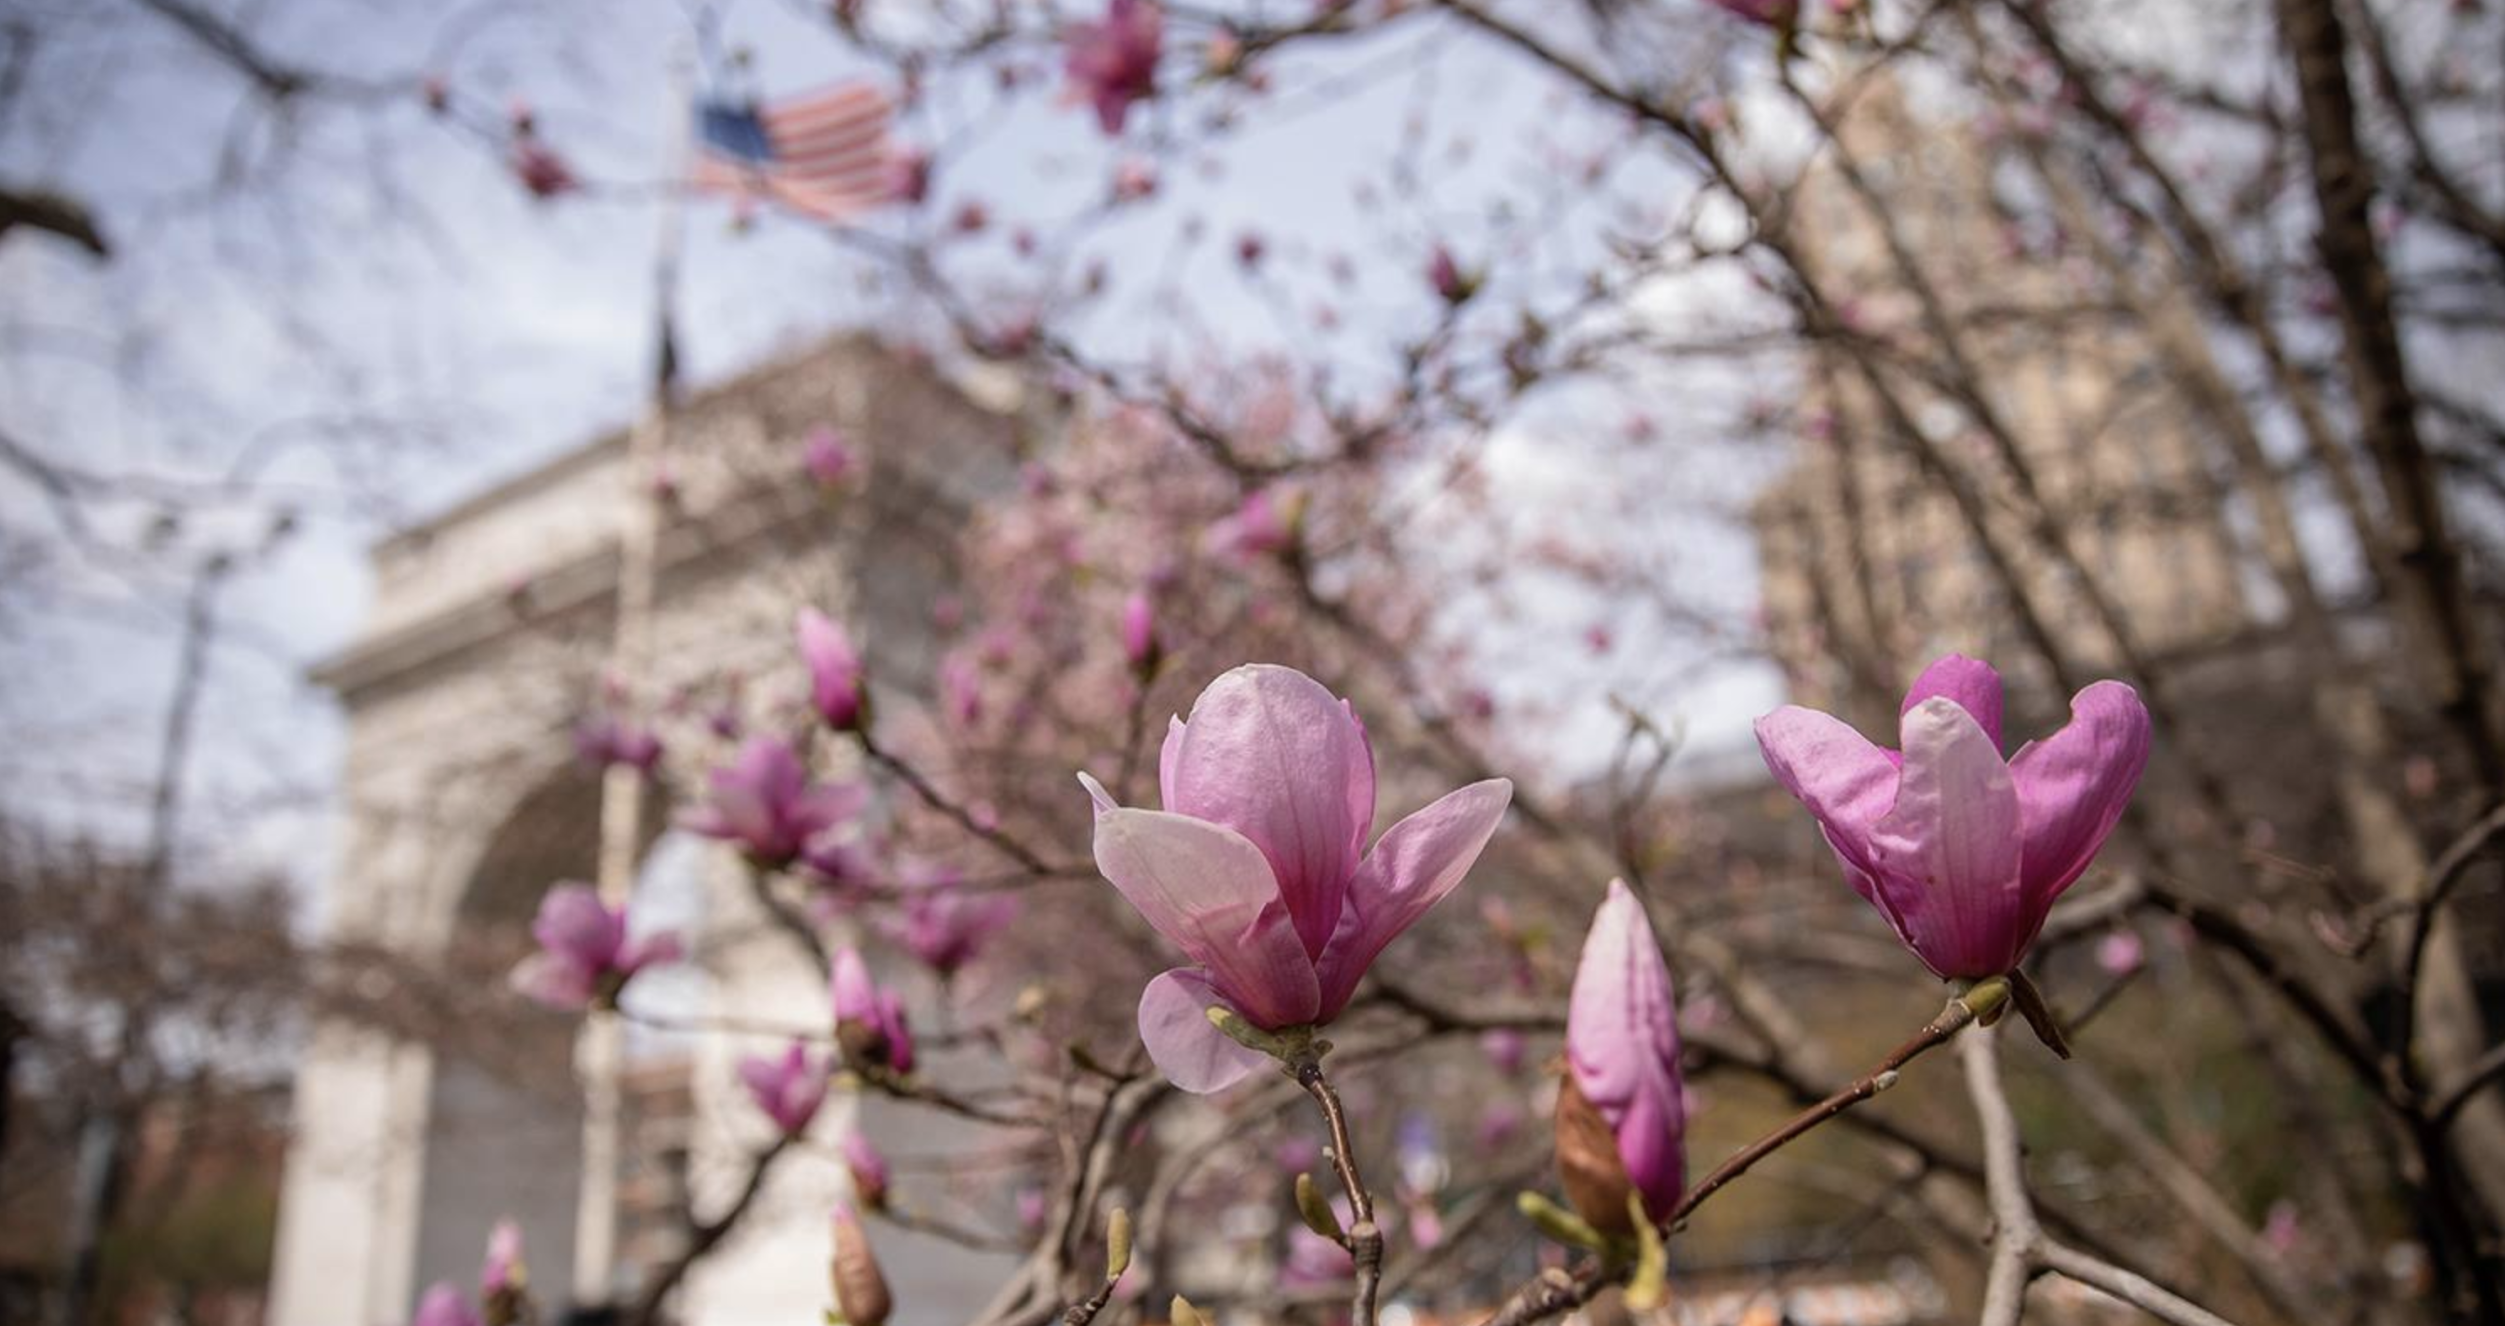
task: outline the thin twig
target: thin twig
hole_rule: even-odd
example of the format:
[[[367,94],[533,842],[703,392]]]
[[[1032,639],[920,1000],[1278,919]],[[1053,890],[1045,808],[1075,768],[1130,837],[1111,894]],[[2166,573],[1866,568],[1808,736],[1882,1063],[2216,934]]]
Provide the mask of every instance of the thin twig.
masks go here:
[[[1372,1197],[1358,1174],[1342,1103],[1324,1073],[1318,1057],[1307,1057],[1292,1066],[1297,1083],[1321,1106],[1330,1134],[1332,1163],[1349,1200],[1352,1220],[1344,1244],[1354,1260],[1354,1285],[1351,1326],[1375,1326],[1384,1250],[1383,1236],[1375,1220]]]

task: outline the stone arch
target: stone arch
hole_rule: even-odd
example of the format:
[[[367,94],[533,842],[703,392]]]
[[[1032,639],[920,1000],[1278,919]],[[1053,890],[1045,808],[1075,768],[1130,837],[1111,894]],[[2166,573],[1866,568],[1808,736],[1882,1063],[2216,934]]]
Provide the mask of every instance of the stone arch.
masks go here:
[[[347,710],[342,852],[322,908],[325,934],[430,961],[466,961],[479,990],[501,989],[508,953],[549,882],[592,875],[597,783],[569,766],[566,730],[596,686],[614,614],[617,514],[628,483],[623,432],[594,442],[389,539],[375,549],[376,601],[359,641],[315,672]],[[1016,419],[868,340],[847,337],[692,398],[674,416],[675,502],[662,530],[650,697],[727,668],[762,677],[789,667],[791,605],[804,600],[855,619],[882,692],[918,690],[938,652],[928,608],[953,580],[955,543],[974,504],[1011,484]],[[271,1308],[275,1326],[397,1326],[432,1277],[472,1281],[487,1221],[516,1203],[505,1189],[462,1194],[460,1171],[499,1167],[462,1125],[463,1110],[499,1113],[495,1055],[446,1053],[389,1027],[332,1016],[315,1025],[300,1071]],[[868,464],[858,492],[834,504],[800,478],[797,439],[818,421],[853,430]],[[570,1279],[573,1181],[550,1175],[563,1197],[523,1209],[536,1283],[560,1300]]]

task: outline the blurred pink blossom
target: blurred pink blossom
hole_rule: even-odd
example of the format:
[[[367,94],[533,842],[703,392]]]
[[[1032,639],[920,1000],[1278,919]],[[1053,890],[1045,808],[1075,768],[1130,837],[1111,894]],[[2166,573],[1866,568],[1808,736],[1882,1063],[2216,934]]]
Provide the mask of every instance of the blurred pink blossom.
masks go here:
[[[850,483],[858,472],[858,461],[844,434],[831,426],[818,426],[809,432],[803,444],[803,464],[812,480],[823,489],[839,489]]]
[[[1092,105],[1103,133],[1116,136],[1123,130],[1131,105],[1154,95],[1157,69],[1163,41],[1163,13],[1151,0],[1109,0],[1101,21],[1071,25],[1064,44],[1064,69],[1068,81],[1067,100]]]
[[[849,1063],[882,1067],[901,1075],[911,1073],[915,1063],[914,1044],[898,993],[876,986],[858,949],[848,947],[838,954],[833,965],[830,993],[838,1040]]]
[[[863,1208],[875,1211],[885,1209],[892,1174],[885,1158],[865,1134],[857,1130],[847,1134],[842,1144],[842,1154],[852,1185],[854,1197]]]
[[[611,1001],[630,978],[649,965],[676,960],[683,951],[678,937],[666,932],[630,942],[627,909],[606,907],[590,885],[569,881],[555,886],[544,896],[532,929],[541,950],[525,958],[512,972],[511,983],[514,989],[546,1006],[563,1010],[581,1009],[597,1002]]]
[[[449,1282],[438,1282],[427,1291],[411,1321],[411,1326],[481,1326],[481,1318],[456,1285]]]
[[[786,1135],[796,1135],[806,1130],[822,1104],[828,1087],[827,1067],[813,1058],[803,1042],[795,1040],[781,1056],[752,1056],[741,1059],[737,1073],[755,1105]]]
[[[830,728],[846,732],[860,725],[864,693],[862,661],[841,627],[815,608],[803,608],[798,614],[795,627],[798,648],[810,678],[812,706]]]
[[[791,863],[816,836],[856,815],[866,805],[867,791],[853,783],[813,784],[790,743],[772,735],[751,738],[732,765],[708,772],[709,800],[681,818],[682,826],[698,834],[738,845],[750,861],[771,869]]]

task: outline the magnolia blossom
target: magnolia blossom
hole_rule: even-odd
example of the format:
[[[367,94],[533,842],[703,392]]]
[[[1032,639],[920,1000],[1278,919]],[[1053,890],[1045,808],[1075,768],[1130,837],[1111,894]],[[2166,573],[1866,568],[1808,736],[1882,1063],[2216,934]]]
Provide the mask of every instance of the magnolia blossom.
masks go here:
[[[1997,672],[1978,660],[1951,654],[1925,669],[1903,701],[1900,722],[1902,752],[1880,748],[1829,714],[1789,705],[1757,721],[1757,738],[1773,775],[1812,812],[1856,892],[1879,909],[1913,953],[1942,979],[1980,979],[2013,971],[2025,957],[2054,901],[2084,872],[2122,815],[2149,756],[2151,722],[2135,691],[2118,681],[2097,681],[2072,698],[2070,724],[2004,760],[2001,750],[2002,688]]]
[[[411,1321],[411,1326],[482,1326],[481,1318],[457,1286],[449,1282],[437,1282],[427,1291]]]
[[[543,200],[552,198],[577,190],[581,185],[565,160],[534,137],[525,136],[514,142],[511,152],[510,164],[515,176],[534,197]]]
[[[867,792],[856,784],[812,784],[793,747],[777,737],[761,736],[749,740],[733,765],[709,771],[710,801],[682,818],[683,826],[701,835],[736,844],[759,866],[772,868],[790,864],[816,836],[856,815],[866,803]]]
[[[1293,544],[1303,505],[1301,493],[1266,487],[1249,494],[1235,512],[1209,525],[1204,537],[1211,550],[1242,562],[1284,551]]]
[[[898,1074],[910,1074],[914,1065],[914,1044],[898,993],[876,986],[858,949],[846,948],[836,956],[829,985],[838,1041],[849,1063],[887,1068]]]
[[[649,774],[665,753],[661,740],[648,729],[632,725],[611,714],[604,713],[585,718],[577,726],[573,735],[578,757],[596,769],[622,765]]]
[[[849,730],[859,725],[864,693],[862,660],[839,625],[814,608],[803,608],[798,615],[795,628],[799,650],[810,677],[812,706],[833,730]]]
[[[504,1218],[493,1227],[487,1246],[481,1272],[481,1294],[488,1298],[521,1288],[526,1282],[522,1234],[519,1226],[512,1218]]]
[[[1066,41],[1064,58],[1069,100],[1089,103],[1096,112],[1102,131],[1111,136],[1122,132],[1131,104],[1154,95],[1157,63],[1162,49],[1163,17],[1161,9],[1149,0],[1110,0],[1101,21],[1072,25]]]
[[[2132,974],[2144,964],[2144,944],[2137,931],[2126,927],[2112,931],[2099,942],[2095,950],[2095,959],[2100,968],[2109,974],[2117,977]]]
[[[984,712],[981,676],[975,660],[962,654],[952,654],[943,660],[938,671],[938,680],[944,708],[952,722],[962,727],[972,727],[980,723]]]
[[[1017,898],[1002,893],[978,894],[967,890],[953,871],[942,872],[908,866],[908,874],[919,873],[921,878],[911,881],[898,914],[885,930],[898,944],[943,977],[951,976],[973,960],[990,938],[1011,923],[1019,913]]]
[[[1264,1061],[1211,1024],[1207,1011],[1221,1006],[1264,1030],[1327,1023],[1338,1015],[1381,950],[1459,884],[1493,833],[1511,799],[1511,781],[1495,778],[1455,791],[1393,826],[1367,851],[1377,792],[1371,745],[1353,709],[1308,676],[1287,667],[1239,666],[1213,682],[1195,702],[1189,721],[1173,720],[1159,761],[1163,812],[1120,808],[1091,776],[1080,775],[1097,807],[1093,853],[1101,871],[1152,925],[1194,961],[1151,981],[1138,1009],[1141,1036],[1162,1073],[1187,1091],[1211,1092],[1233,1084]]]
[[[1748,21],[1770,26],[1788,26],[1798,22],[1799,0],[1708,0],[1716,7]]]
[[[1559,1169],[1569,1198],[1586,1220],[1607,1231],[1631,1228],[1627,1193],[1639,1194],[1650,1219],[1667,1219],[1683,1193],[1686,1110],[1672,982],[1645,910],[1622,881],[1612,881],[1587,937],[1570,995],[1566,1040],[1568,1075],[1556,1106]]]
[[[683,950],[677,935],[665,932],[630,942],[626,909],[606,907],[590,884],[570,882],[557,885],[544,896],[532,929],[541,950],[524,959],[513,971],[510,984],[518,991],[548,1007],[573,1011],[612,998],[635,973],[652,964],[676,960]]]
[[[886,1159],[864,1134],[856,1130],[846,1135],[841,1148],[855,1198],[864,1207],[874,1211],[884,1209],[892,1175]]]
[[[885,165],[885,187],[888,198],[896,202],[906,204],[919,204],[927,199],[931,183],[932,161],[928,150],[918,147],[905,147],[895,152]]]
[[[1120,627],[1125,659],[1135,672],[1147,673],[1153,670],[1161,652],[1156,627],[1154,604],[1149,594],[1143,590],[1132,594],[1124,604]]]
[[[1528,1042],[1522,1032],[1509,1028],[1495,1028],[1482,1033],[1479,1043],[1482,1053],[1499,1072],[1509,1076],[1521,1071],[1527,1058]]]
[[[809,436],[800,443],[800,464],[820,488],[841,488],[860,472],[861,463],[842,433],[822,424],[809,430]]]
[[[758,1108],[787,1136],[804,1132],[822,1104],[829,1084],[826,1066],[815,1061],[802,1042],[795,1040],[781,1056],[749,1056],[738,1064],[738,1075]]]
[[[1447,246],[1437,243],[1431,253],[1427,272],[1430,285],[1438,296],[1450,304],[1462,304],[1477,294],[1480,278],[1463,270],[1454,254]]]

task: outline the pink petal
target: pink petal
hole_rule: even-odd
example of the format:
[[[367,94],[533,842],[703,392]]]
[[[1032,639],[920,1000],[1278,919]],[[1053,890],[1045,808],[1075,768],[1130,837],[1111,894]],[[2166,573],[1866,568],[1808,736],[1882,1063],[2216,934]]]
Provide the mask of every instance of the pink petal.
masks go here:
[[[1358,866],[1374,810],[1375,785],[1369,744],[1347,706],[1317,682],[1292,668],[1251,664],[1223,674],[1199,696],[1162,773],[1169,795],[1164,810],[1222,824],[1251,841],[1269,861],[1277,886],[1309,956],[1320,954],[1338,922],[1349,880]]]
[[[625,918],[603,906],[595,889],[586,884],[569,882],[552,887],[542,901],[533,926],[533,935],[542,948],[596,970],[613,965],[625,937]]]
[[[1295,931],[1264,856],[1247,838],[1223,826],[1180,815],[1121,808],[1097,818],[1093,847],[1100,870],[1153,927],[1209,971],[1218,989],[1250,1020],[1267,1029],[1311,1022],[1318,1009],[1318,986],[1313,965]]]
[[[1866,867],[1865,839],[1897,798],[1898,772],[1895,761],[1850,726],[1826,713],[1787,705],[1757,720],[1755,730],[1763,756],[1773,776],[1803,804],[1826,830],[1830,842],[1849,865]]]
[[[1179,753],[1183,744],[1186,726],[1180,718],[1170,717],[1168,731],[1161,748],[1159,766],[1161,808],[1172,810],[1176,806],[1175,773],[1179,763]]]
[[[1216,1028],[1208,1019],[1207,1010],[1223,1003],[1202,970],[1180,967],[1154,978],[1143,991],[1138,1012],[1139,1035],[1159,1070],[1180,1089],[1198,1094],[1214,1093],[1234,1084],[1269,1061],[1263,1054],[1242,1045]]]
[[[2023,858],[2026,896],[2039,924],[2043,911],[2085,871],[2125,810],[2150,755],[2150,717],[2133,688],[2116,681],[2100,681],[2081,691],[2072,701],[2072,721],[2047,739],[2027,745],[2011,762],[2024,828]]]
[[[1080,772],[1078,778],[1084,788],[1088,792],[1096,814],[1101,815],[1120,809],[1119,805],[1098,780],[1088,773]]]
[[[1680,1077],[1674,988],[1645,909],[1621,881],[1612,881],[1588,933],[1570,995],[1566,1053],[1576,1086],[1611,1125],[1628,1175],[1645,1197],[1648,1211],[1664,1216],[1681,1195],[1683,1180],[1684,1092]]]
[[[590,1004],[595,994],[596,971],[552,953],[540,952],[528,956],[515,967],[509,978],[511,988],[545,1007],[562,1011],[580,1010]]]
[[[1900,716],[1932,696],[1943,696],[1957,703],[1975,719],[1998,749],[2003,741],[2003,689],[2000,675],[1987,663],[1959,654],[1946,655],[1929,665],[1916,679],[1900,707]]]
[[[1327,1021],[1344,1007],[1372,962],[1388,944],[1458,885],[1486,846],[1511,801],[1512,783],[1499,777],[1456,790],[1389,828],[1360,866],[1348,892],[1338,926],[1318,963],[1322,981],[1322,1017]]]
[[[676,932],[662,931],[626,945],[619,959],[618,968],[622,974],[631,975],[650,966],[678,961],[684,954],[684,944]]]
[[[1905,713],[1901,728],[1905,764],[1894,808],[1873,828],[1868,841],[1870,865],[1918,956],[1943,978],[1990,976],[2010,970],[2022,952],[2024,899],[2020,881],[2021,815],[2014,779],[1988,734],[1968,711],[1945,696],[1934,696]]]

